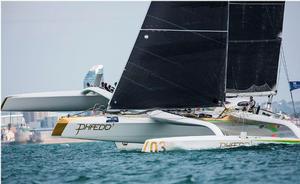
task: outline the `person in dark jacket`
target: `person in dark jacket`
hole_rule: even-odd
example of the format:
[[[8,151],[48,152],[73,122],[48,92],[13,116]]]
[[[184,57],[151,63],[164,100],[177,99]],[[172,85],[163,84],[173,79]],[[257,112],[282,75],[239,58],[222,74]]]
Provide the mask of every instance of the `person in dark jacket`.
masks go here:
[[[256,103],[254,99],[253,100],[253,96],[250,96],[250,100],[248,106],[248,112],[254,112],[254,110]]]

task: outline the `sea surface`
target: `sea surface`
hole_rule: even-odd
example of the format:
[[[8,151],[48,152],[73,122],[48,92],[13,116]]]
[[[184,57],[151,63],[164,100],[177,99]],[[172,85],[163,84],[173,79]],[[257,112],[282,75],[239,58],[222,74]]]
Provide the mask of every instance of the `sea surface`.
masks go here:
[[[198,151],[177,151],[161,153],[119,152],[115,147],[113,143],[107,142],[90,142],[86,143],[53,144],[43,145],[34,144],[20,145],[2,145],[2,167],[1,174],[2,183],[14,183],[18,184],[27,183],[47,183],[51,184],[68,183],[163,183],[214,183],[227,184],[239,183],[243,184],[254,183],[270,183],[274,184],[278,183],[283,184],[288,183],[295,184],[300,183],[300,145],[263,145],[255,147]]]

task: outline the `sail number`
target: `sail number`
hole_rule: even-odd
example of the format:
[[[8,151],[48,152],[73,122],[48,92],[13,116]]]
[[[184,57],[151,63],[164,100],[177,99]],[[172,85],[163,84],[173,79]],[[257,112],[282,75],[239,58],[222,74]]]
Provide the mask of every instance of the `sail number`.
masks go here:
[[[144,144],[142,151],[145,152],[146,152],[148,151],[146,150],[150,150],[147,152],[155,152],[159,152],[166,151],[166,145],[164,141],[158,141],[160,142],[152,141],[146,141]]]

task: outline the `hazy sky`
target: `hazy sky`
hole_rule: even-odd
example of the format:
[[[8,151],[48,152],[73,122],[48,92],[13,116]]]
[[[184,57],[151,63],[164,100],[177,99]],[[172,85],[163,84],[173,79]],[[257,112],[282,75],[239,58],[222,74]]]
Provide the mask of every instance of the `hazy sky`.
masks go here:
[[[2,23],[1,27],[2,35],[2,52],[1,85],[2,98],[10,94],[46,91],[81,89],[84,76],[93,65],[100,64],[104,64],[104,72],[105,80],[109,82],[118,81],[128,58],[148,8],[150,2],[2,2]],[[300,2],[287,2],[285,10],[283,34],[283,43],[285,51],[285,55],[291,80],[300,80]],[[287,81],[282,68],[278,88],[279,92],[275,100],[285,99],[289,101],[290,98]],[[294,92],[294,96],[295,100],[300,100],[300,90]]]

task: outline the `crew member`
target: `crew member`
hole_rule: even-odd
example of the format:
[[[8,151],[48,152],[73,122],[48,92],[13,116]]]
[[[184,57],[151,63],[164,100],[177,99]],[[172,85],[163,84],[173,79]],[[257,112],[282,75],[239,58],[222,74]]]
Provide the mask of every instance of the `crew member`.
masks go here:
[[[254,112],[254,108],[256,104],[255,99],[254,101],[253,96],[250,96],[250,100],[248,106],[248,112]]]

